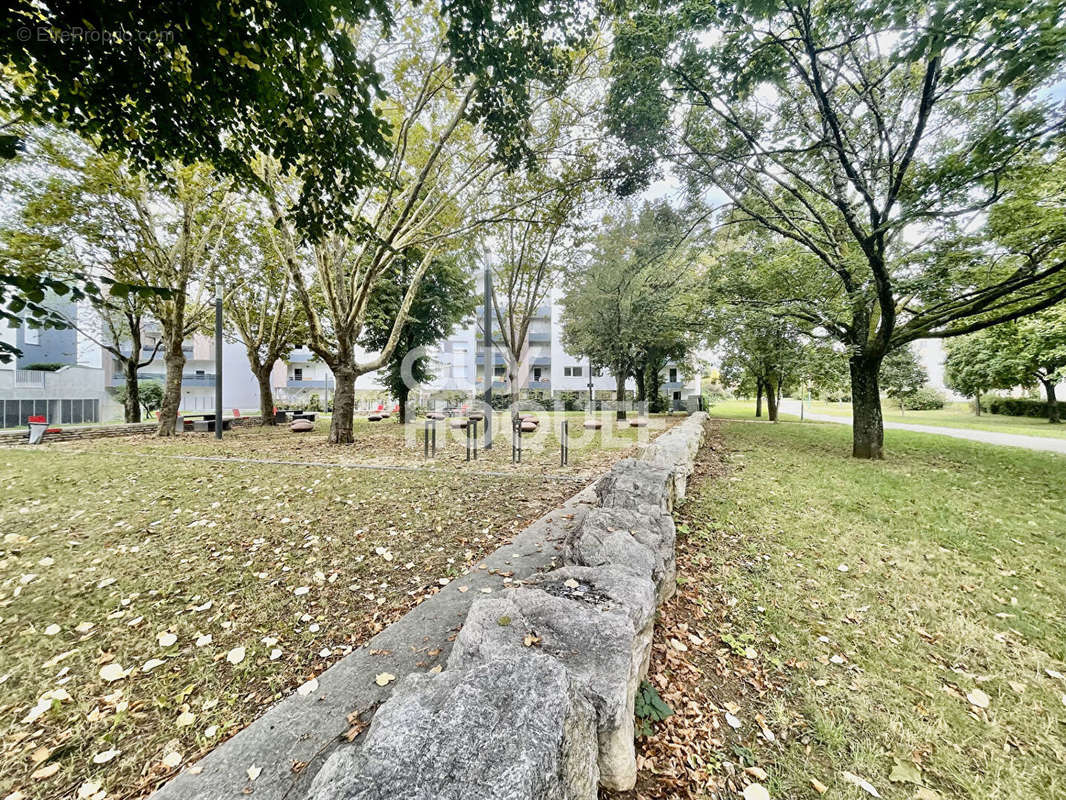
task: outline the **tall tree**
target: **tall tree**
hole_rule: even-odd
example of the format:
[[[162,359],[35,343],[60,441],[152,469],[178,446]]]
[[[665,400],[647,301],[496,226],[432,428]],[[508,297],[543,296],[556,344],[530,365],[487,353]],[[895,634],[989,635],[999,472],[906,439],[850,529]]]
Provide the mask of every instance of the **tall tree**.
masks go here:
[[[1004,369],[1008,366],[1005,362],[1010,356],[995,339],[994,335],[998,329],[993,328],[974,334],[950,340],[946,346],[944,380],[947,387],[963,395],[974,399],[974,412],[978,417],[981,413],[981,396],[1004,383]]]
[[[755,385],[757,400],[756,416],[760,416],[760,400],[765,397],[769,421],[776,422],[778,418],[779,400],[783,381],[800,373],[809,348],[809,332],[792,320],[776,317],[762,310],[727,308],[716,313],[711,329],[716,333],[716,346],[721,355],[720,367],[723,380],[734,385],[742,384],[746,378]]]
[[[896,400],[902,413],[908,398],[912,396],[928,382],[928,374],[911,347],[904,346],[889,353],[883,361],[879,377],[879,383],[885,390],[887,396]]]
[[[952,343],[946,359],[946,376],[953,388],[979,399],[979,393],[991,389],[1009,389],[1019,386],[1031,387],[1039,384],[1044,389],[1049,423],[1061,423],[1061,415],[1056,395],[1056,385],[1066,378],[1066,307],[1058,306],[1023,319],[985,330]]]
[[[905,0],[850,0],[829,5],[800,0],[722,4],[700,1],[640,4],[617,22],[609,120],[624,149],[615,178],[622,192],[646,184],[661,157],[671,158],[696,194],[713,187],[727,195],[738,219],[749,220],[803,250],[836,291],[779,296],[782,312],[822,327],[848,348],[854,413],[853,456],[882,458],[883,434],[878,382],[881,362],[890,351],[918,338],[956,336],[1031,313],[1066,297],[1066,268],[1060,231],[1027,224],[1028,245],[1018,248],[1019,237],[997,237],[990,217],[991,245],[967,237],[987,209],[1042,187],[1044,199],[1056,195],[1042,175],[1011,173],[1037,156],[1063,119],[1041,99],[1041,90],[1066,59],[1066,25],[1053,0],[1005,6],[967,0],[924,6]]]
[[[0,9],[0,61],[5,88],[0,94],[0,160],[17,154],[24,125],[45,122],[62,124],[130,162],[135,169],[166,180],[175,160],[187,166],[210,162],[221,175],[269,191],[248,153],[259,152],[297,176],[299,198],[288,212],[301,237],[316,240],[348,223],[351,207],[378,178],[381,161],[389,159],[399,123],[387,102],[374,46],[403,31],[411,5],[380,0],[339,0],[327,3],[281,3],[259,0],[210,2],[181,0],[98,0],[87,2],[17,0]],[[530,155],[524,143],[534,84],[559,82],[567,70],[558,56],[590,34],[598,7],[589,1],[447,0],[434,9],[442,24],[438,48],[449,55],[454,81],[471,89],[464,110],[469,121],[481,124],[499,162],[514,168]],[[100,292],[88,276],[16,272],[0,260],[0,312],[9,322],[27,318],[36,326],[64,326],[41,302],[48,291],[78,299]],[[14,348],[0,342],[0,360],[9,360]]]
[[[101,155],[75,137],[40,129],[27,141],[22,158],[7,165],[3,187],[15,210],[0,233],[4,261],[20,274],[47,274],[64,281],[75,282],[92,290],[77,293],[80,301],[73,316],[57,312],[63,327],[76,328],[117,362],[125,379],[123,398],[125,422],[141,422],[138,370],[154,361],[160,345],[143,347],[143,332],[149,316],[148,299],[154,292],[144,288],[129,292],[130,281],[140,282],[138,264],[147,257],[125,198],[115,187],[114,175],[122,166],[117,156]]]
[[[382,370],[381,383],[399,402],[398,422],[408,422],[408,401],[411,388],[434,379],[431,360],[424,349],[450,336],[455,327],[473,314],[476,306],[473,278],[460,265],[455,255],[434,258],[424,275],[401,331],[398,344]],[[368,306],[367,320],[359,343],[367,351],[377,351],[386,345],[409,282],[406,272],[421,260],[417,253],[395,266],[394,273],[383,277],[374,287]]]
[[[275,425],[271,375],[275,364],[302,340],[305,333],[301,306],[292,289],[292,282],[279,232],[270,222],[269,215],[253,205],[247,209],[233,257],[220,277],[223,283],[225,318],[245,348],[250,368],[259,386],[261,425]]]
[[[696,305],[699,271],[683,247],[687,230],[680,215],[664,202],[646,204],[636,211],[627,207],[614,217],[606,217],[584,261],[567,276],[568,289],[563,300],[563,341],[569,351],[589,357],[593,362],[609,367],[616,378],[617,418],[626,418],[622,404],[627,376],[636,375],[646,397],[649,386],[654,397],[658,394],[659,372],[668,360],[682,361],[696,345],[693,329],[698,316]]]

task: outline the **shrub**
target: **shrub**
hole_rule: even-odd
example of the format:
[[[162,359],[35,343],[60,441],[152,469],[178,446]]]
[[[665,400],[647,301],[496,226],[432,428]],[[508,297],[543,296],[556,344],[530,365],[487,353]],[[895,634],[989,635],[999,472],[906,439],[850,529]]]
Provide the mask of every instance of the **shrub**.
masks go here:
[[[903,405],[906,410],[938,410],[943,408],[945,404],[945,396],[938,391],[930,387],[926,386],[918,389],[903,398]]]
[[[990,413],[1003,415],[1042,418],[1047,418],[1047,401],[1024,398],[1000,397],[982,397],[981,405],[982,410]],[[1066,402],[1059,401],[1058,404],[1061,414],[1066,415]]]
[[[582,393],[577,391],[563,391],[556,394],[556,399],[562,402],[564,411],[577,411],[582,409],[584,405]]]
[[[20,369],[39,371],[54,372],[68,365],[61,363],[31,363]]]

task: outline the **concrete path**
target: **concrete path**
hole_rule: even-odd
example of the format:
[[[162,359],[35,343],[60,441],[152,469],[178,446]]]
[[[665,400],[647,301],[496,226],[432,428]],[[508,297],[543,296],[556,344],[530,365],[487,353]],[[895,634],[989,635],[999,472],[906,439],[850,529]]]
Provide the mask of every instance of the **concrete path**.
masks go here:
[[[976,430],[886,421],[883,426],[887,429],[895,429],[923,433],[935,434],[1000,446],[1018,447],[1038,451],[1045,451],[1066,454],[1066,438],[1042,437]],[[851,418],[838,416],[805,412],[805,419],[851,425]],[[781,405],[780,412],[798,416],[800,412],[800,401],[783,399]]]

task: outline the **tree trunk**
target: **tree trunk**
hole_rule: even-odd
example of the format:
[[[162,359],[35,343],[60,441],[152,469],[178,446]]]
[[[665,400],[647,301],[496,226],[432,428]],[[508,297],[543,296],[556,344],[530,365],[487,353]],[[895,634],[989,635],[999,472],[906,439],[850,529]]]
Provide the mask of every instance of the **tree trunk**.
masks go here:
[[[976,391],[975,396],[975,415],[980,416],[982,412],[981,409],[981,393]]]
[[[617,401],[616,416],[617,421],[626,419],[626,412],[624,407],[625,395],[625,390],[626,370],[622,369],[615,370],[616,388],[616,403]]]
[[[266,367],[260,367],[253,370],[255,374],[259,386],[261,425],[268,425],[272,426],[276,425],[274,413],[274,400],[270,381],[273,365]]]
[[[135,353],[133,358],[122,362],[126,389],[124,404],[124,419],[126,423],[141,423],[141,410],[137,363],[137,358],[139,354]]]
[[[636,398],[638,402],[644,402],[648,400],[648,396],[646,384],[647,372],[644,367],[634,368],[634,378],[637,386],[636,393]]]
[[[1061,417],[1056,395],[1056,388],[1053,380],[1040,379],[1045,389],[1047,403],[1048,419],[1049,423],[1056,424],[1061,424]]]
[[[769,422],[776,422],[778,419],[779,395],[773,378],[766,381],[766,402]]]
[[[165,354],[166,375],[161,407],[159,414],[159,423],[156,436],[170,436],[175,433],[176,421],[181,398],[182,376],[183,370],[186,360],[182,347],[182,339],[178,337],[168,337]]]
[[[335,367],[331,366],[335,379],[333,413],[328,440],[331,444],[354,444],[353,426],[355,405],[355,390],[354,386],[356,378],[353,369],[346,367]]]
[[[660,396],[661,378],[660,370],[657,365],[651,365],[647,368],[646,377],[646,383],[647,387],[646,391],[652,411],[659,412],[664,410],[662,405]]]
[[[763,380],[756,378],[756,387],[757,391],[755,416],[758,418],[762,418]]]
[[[853,356],[849,362],[853,411],[853,458],[883,459],[883,421],[878,382],[881,359],[858,356]]]
[[[409,400],[410,390],[405,383],[398,388],[398,402],[399,406],[398,421],[401,425],[407,423],[407,405]]]

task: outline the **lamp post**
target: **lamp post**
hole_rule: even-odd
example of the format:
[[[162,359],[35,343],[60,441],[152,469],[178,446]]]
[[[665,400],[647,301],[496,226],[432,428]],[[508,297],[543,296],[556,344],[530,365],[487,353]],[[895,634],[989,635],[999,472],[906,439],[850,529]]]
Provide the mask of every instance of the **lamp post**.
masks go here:
[[[221,282],[216,280],[215,287],[215,402],[215,438],[221,441],[223,434],[223,411],[222,372],[223,368],[222,361],[222,342],[223,314],[222,307],[223,295]],[[267,409],[260,412],[267,413]]]
[[[485,389],[484,393],[485,411],[485,437],[484,450],[492,450],[493,429],[492,418],[492,380],[494,371],[493,346],[491,331],[492,319],[491,315],[492,293],[491,270],[486,266],[484,277],[484,347],[485,351],[484,368]]]
[[[589,392],[589,412],[593,411],[593,370],[591,358],[589,360],[588,388]]]

